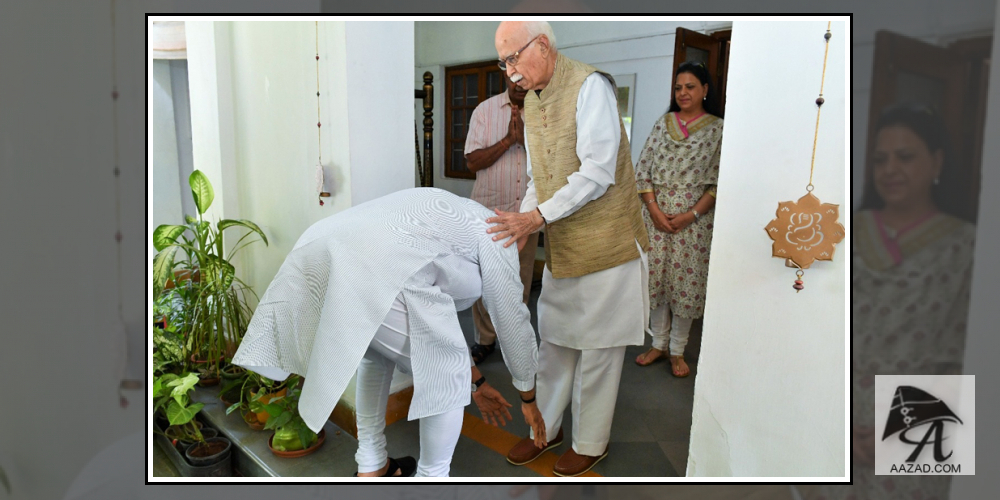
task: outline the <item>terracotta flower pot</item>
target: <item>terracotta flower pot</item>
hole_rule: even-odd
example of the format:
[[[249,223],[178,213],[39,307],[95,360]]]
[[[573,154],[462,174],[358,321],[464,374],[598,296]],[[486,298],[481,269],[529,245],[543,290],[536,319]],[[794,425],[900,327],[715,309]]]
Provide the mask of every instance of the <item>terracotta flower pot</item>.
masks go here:
[[[317,441],[311,446],[305,449],[293,451],[280,451],[276,450],[271,446],[274,435],[273,432],[268,441],[268,445],[271,452],[280,457],[287,458],[294,458],[304,456],[312,453],[318,449],[323,443],[325,439],[325,429],[323,428],[317,436]]]
[[[243,417],[248,426],[253,430],[259,431],[264,429],[265,424],[258,421],[256,416],[257,414],[252,412],[248,412]]]
[[[287,393],[287,388],[284,388],[276,393],[272,394],[263,394],[259,400],[262,404],[267,404],[273,399],[280,397],[284,397]],[[264,412],[256,413],[256,420],[262,424],[266,424],[270,416],[265,410]],[[252,399],[255,395],[255,393],[251,392]]]
[[[190,269],[180,269],[173,272],[173,277],[169,278],[164,286],[165,291],[176,287],[175,278],[177,282],[182,282],[189,281],[200,282],[200,270],[196,269],[193,274],[192,274]]]

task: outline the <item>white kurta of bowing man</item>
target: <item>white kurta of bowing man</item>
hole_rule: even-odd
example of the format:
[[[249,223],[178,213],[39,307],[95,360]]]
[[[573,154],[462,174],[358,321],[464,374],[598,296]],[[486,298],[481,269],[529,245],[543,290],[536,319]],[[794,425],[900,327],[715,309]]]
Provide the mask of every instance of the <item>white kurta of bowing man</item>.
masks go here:
[[[470,404],[471,360],[456,312],[469,307],[481,296],[495,323],[503,356],[518,391],[532,390],[536,373],[537,347],[527,307],[523,304],[517,248],[492,241],[485,221],[493,213],[476,202],[438,189],[419,188],[400,191],[351,208],[314,224],[300,237],[262,297],[233,363],[279,381],[296,372],[306,377],[298,408],[304,422],[317,433],[331,414],[397,296],[401,294],[407,307],[414,394],[409,410],[409,420],[432,416]]]

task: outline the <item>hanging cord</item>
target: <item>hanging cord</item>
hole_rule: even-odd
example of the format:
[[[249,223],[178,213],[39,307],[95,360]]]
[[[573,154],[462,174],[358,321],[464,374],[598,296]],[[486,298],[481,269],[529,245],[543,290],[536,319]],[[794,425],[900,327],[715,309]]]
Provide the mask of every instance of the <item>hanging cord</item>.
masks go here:
[[[123,286],[122,243],[123,238],[121,222],[121,178],[119,144],[119,130],[117,106],[119,95],[117,87],[117,81],[116,0],[110,0],[110,13],[112,44],[112,93],[113,155],[115,186],[115,200],[116,230],[115,237],[117,248],[117,268],[118,318],[124,334],[125,373],[118,375],[123,377],[119,380],[118,390],[119,400],[121,408],[127,408],[129,402],[123,393],[123,389],[137,389],[142,387],[140,381],[127,379],[127,372],[129,348],[129,337],[123,309]]]
[[[821,78],[821,86],[819,96],[816,100],[817,108],[817,114],[811,163],[809,184],[807,186],[807,192],[812,192],[814,188],[813,181],[813,177],[820,119],[821,108],[825,100],[823,97],[823,91],[825,80],[825,73],[827,65],[827,60],[829,48],[829,41],[832,36],[830,28],[832,22],[828,21],[827,31],[824,36],[825,42],[825,48],[823,66],[823,70]]]
[[[319,46],[318,42],[319,36],[318,25],[318,21],[315,21],[316,43],[316,54],[315,58],[316,62],[316,78],[317,90],[316,94],[317,98],[317,126],[318,148],[318,160],[320,164],[322,163],[321,150],[321,123],[320,93]]]
[[[316,72],[316,77],[317,117],[317,151],[318,155],[317,172],[317,179],[320,183],[318,195],[319,206],[323,206],[325,204],[322,198],[324,197],[322,175],[322,157],[321,152],[322,148],[321,127],[320,74],[319,62],[320,58],[319,53],[319,36],[318,21],[314,21],[316,52],[315,56]]]

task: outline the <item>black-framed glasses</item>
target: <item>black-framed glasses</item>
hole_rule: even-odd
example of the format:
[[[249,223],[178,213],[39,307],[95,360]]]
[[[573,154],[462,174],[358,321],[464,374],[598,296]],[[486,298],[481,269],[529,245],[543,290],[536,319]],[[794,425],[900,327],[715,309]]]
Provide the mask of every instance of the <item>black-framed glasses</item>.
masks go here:
[[[538,35],[530,41],[524,46],[513,54],[504,59],[499,60],[498,65],[501,70],[506,71],[508,65],[513,66],[517,64],[519,59],[519,55],[531,45],[540,35]]]

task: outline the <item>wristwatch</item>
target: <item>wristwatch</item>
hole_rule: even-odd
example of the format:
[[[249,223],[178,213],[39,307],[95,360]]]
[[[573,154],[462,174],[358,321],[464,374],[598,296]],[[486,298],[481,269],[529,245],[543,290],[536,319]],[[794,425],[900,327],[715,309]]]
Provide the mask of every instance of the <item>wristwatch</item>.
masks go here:
[[[701,214],[699,214],[693,207],[690,211],[692,212],[696,220],[698,220],[699,219]]]
[[[471,392],[475,393],[480,386],[486,381],[485,376],[481,376],[478,380],[474,381],[471,386]]]

